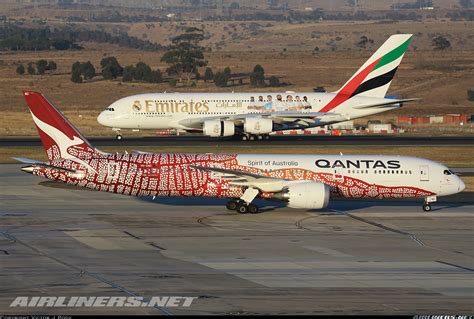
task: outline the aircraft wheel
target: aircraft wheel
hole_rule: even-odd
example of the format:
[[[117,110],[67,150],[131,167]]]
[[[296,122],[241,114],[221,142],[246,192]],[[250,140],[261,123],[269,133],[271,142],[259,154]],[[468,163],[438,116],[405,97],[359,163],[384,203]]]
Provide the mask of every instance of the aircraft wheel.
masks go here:
[[[259,209],[258,206],[257,206],[253,204],[249,204],[248,207],[248,212],[251,214],[257,214],[259,213]]]
[[[423,205],[423,210],[426,212],[430,212],[432,208],[430,204],[426,203],[424,204]]]
[[[270,138],[270,136],[269,135],[265,135],[264,138],[265,140],[269,140]]]
[[[249,139],[250,141],[254,141],[255,140],[255,136],[254,135],[250,135]]]
[[[247,141],[248,140],[248,136],[244,135],[242,135],[242,139],[241,137],[242,141]]]
[[[238,205],[238,201],[236,200],[229,200],[231,201],[227,202],[226,207],[228,210],[236,210]]]
[[[245,203],[239,203],[236,208],[236,211],[240,214],[247,214],[249,212],[249,208],[247,204]]]
[[[259,140],[263,140],[263,136],[261,135],[257,135],[257,139]]]
[[[118,134],[116,135],[116,139],[120,141],[121,140],[123,139],[122,135]]]

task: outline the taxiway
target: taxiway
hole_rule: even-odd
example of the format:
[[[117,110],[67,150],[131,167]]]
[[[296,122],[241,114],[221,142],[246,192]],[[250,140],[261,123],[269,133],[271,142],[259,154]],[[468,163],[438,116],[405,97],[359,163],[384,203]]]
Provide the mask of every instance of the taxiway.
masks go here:
[[[0,165],[0,314],[93,314],[222,314],[472,314],[474,289],[473,197],[469,195],[444,200],[434,205],[431,213],[422,212],[419,202],[335,201],[323,211],[294,210],[274,203],[259,202],[265,206],[263,213],[256,215],[239,215],[225,210],[225,200],[202,198],[137,198],[78,189],[47,181],[20,171],[21,165]],[[8,308],[16,296],[111,296],[198,296],[190,308]]]

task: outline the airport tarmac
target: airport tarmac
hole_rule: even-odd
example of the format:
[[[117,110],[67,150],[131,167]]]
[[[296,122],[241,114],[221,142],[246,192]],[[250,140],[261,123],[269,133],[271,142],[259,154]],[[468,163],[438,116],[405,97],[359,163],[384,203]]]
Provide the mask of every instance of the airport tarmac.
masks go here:
[[[221,314],[470,314],[474,314],[474,249],[473,236],[474,198],[468,196],[463,200],[452,199],[435,204],[431,213],[423,213],[420,202],[372,201],[333,201],[327,209],[319,211],[294,210],[275,203],[267,203],[263,213],[256,215],[239,215],[225,210],[225,200],[202,198],[137,198],[65,187],[22,172],[19,165],[0,165],[0,314]],[[18,296],[141,296],[145,298],[170,295],[199,297],[187,308],[9,308],[10,303]]]

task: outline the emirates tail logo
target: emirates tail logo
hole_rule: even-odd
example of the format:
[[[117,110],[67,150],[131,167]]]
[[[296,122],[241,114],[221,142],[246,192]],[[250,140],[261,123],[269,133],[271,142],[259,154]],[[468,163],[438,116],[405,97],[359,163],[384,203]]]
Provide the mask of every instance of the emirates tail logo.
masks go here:
[[[58,146],[61,158],[68,159],[85,166],[94,171],[96,170],[84,161],[70,154],[68,151],[69,147],[80,145],[85,143],[82,139],[75,135],[72,140],[61,131],[54,127],[44,122],[39,119],[31,112],[30,112],[36,125],[46,134],[52,139],[53,139],[56,145]]]

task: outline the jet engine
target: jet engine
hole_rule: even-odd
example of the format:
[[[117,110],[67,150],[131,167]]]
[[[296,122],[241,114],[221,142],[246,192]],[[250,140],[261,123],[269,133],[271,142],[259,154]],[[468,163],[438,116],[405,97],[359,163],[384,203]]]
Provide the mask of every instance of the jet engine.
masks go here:
[[[283,191],[277,193],[272,197],[288,202],[288,206],[292,208],[315,209],[321,209],[327,207],[329,202],[330,192],[329,186],[323,183],[317,182],[297,182],[288,185]]]
[[[214,137],[218,137],[233,136],[235,133],[235,126],[234,122],[230,121],[212,120],[208,120],[203,122],[203,134],[207,136]]]
[[[273,122],[271,119],[252,117],[248,118],[246,118],[244,122],[244,130],[246,133],[255,134],[267,134],[272,132],[273,130]]]

